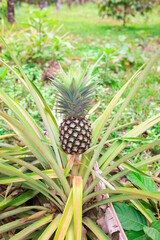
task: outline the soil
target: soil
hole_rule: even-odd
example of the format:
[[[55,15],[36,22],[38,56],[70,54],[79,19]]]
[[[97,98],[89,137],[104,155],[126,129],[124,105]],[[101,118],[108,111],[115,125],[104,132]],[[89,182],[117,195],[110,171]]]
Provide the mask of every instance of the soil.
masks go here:
[[[42,74],[42,77],[43,81],[49,82],[48,81],[54,80],[55,77],[57,77],[57,71],[60,71],[60,65],[58,61],[50,60],[45,64]]]

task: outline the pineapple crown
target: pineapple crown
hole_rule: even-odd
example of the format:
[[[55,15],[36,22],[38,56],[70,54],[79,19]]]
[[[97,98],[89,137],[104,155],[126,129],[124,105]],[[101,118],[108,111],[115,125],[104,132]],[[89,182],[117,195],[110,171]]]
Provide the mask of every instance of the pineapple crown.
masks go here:
[[[96,86],[95,82],[92,82],[92,81],[94,77],[92,75],[91,77],[92,71],[88,73],[87,73],[86,69],[85,71],[79,66],[78,68],[72,67],[71,66],[67,73],[61,68],[61,72],[58,72],[58,77],[54,78],[53,83],[54,87],[59,94],[58,93],[57,100],[57,108],[58,112],[64,114],[65,117],[72,117],[70,116],[79,117],[84,117],[86,114],[88,109],[91,105],[91,96],[92,96]]]

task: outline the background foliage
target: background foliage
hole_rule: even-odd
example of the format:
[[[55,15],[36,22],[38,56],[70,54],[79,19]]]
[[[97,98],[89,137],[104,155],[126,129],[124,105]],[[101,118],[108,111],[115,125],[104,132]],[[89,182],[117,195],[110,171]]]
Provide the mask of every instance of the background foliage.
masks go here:
[[[147,13],[147,12],[152,10],[153,7],[156,7],[156,4],[159,2],[155,0],[151,1],[145,0],[108,0],[102,1],[104,0],[99,0],[98,2],[99,12],[102,16],[106,15],[111,16],[116,16],[118,20],[119,19],[123,19],[123,25],[125,25],[127,20],[127,16],[130,15],[135,16],[138,11],[141,15],[143,15]]]

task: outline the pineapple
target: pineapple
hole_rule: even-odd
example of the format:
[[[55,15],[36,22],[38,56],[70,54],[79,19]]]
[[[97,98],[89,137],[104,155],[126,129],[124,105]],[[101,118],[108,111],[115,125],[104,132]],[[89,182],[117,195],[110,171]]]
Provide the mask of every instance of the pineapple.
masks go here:
[[[61,73],[59,73],[59,78],[56,78],[53,83],[54,87],[58,93],[57,100],[57,109],[59,113],[63,114],[64,118],[59,128],[60,140],[61,146],[63,150],[66,154],[82,154],[90,147],[92,135],[91,125],[85,117],[88,109],[91,105],[91,97],[93,92],[95,88],[95,83],[91,82],[92,78],[91,73],[87,75],[85,70],[83,72],[81,68],[77,69],[70,68],[69,73],[64,72],[61,68]]]

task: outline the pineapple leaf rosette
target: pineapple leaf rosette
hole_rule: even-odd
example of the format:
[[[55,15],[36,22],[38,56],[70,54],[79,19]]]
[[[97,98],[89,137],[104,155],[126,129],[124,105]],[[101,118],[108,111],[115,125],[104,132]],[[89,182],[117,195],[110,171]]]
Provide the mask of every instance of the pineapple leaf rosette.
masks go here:
[[[149,156],[141,161],[131,164],[128,160],[160,144],[160,140],[158,138],[146,143],[142,141],[142,135],[151,127],[160,122],[160,114],[155,115],[140,123],[124,134],[121,138],[111,139],[111,134],[114,130],[124,110],[131,99],[142,84],[145,78],[160,56],[160,50],[140,69],[133,75],[115,95],[104,111],[92,125],[92,131],[89,123],[85,117],[88,109],[91,105],[95,84],[91,76],[91,72],[87,73],[79,69],[70,68],[67,73],[62,70],[53,84],[57,92],[56,103],[58,110],[64,117],[59,128],[57,120],[40,91],[28,77],[4,40],[1,38],[4,47],[6,47],[14,63],[14,68],[1,58],[0,62],[23,84],[24,88],[32,97],[41,117],[41,122],[37,122],[29,112],[17,101],[0,88],[0,95],[1,103],[5,104],[10,111],[0,111],[0,117],[3,121],[1,126],[11,128],[14,134],[1,135],[0,152],[0,238],[14,240],[64,240],[86,240],[97,239],[104,240],[113,239],[114,235],[119,239],[127,240],[127,236],[134,235],[135,224],[131,230],[131,222],[135,222],[132,213],[134,209],[136,219],[141,224],[136,224],[136,235],[145,235],[146,227],[154,225],[158,214],[158,204],[160,197],[160,193],[157,188],[156,182],[160,183],[159,178],[150,173],[143,171],[144,167],[160,161],[160,154]],[[136,150],[131,147],[130,151],[125,151],[135,139],[142,142]],[[24,145],[6,143],[6,139],[15,137]],[[123,181],[124,176],[128,176],[129,188]],[[81,161],[74,158],[76,154],[82,156]],[[128,208],[129,224],[125,217]],[[43,132],[42,125],[47,130],[48,136]],[[144,187],[144,183],[149,183],[149,188]],[[112,203],[119,202],[114,209]],[[111,114],[114,109],[114,119]],[[62,150],[59,145],[59,139],[62,146]],[[125,98],[122,94],[127,91]],[[127,223],[121,225],[120,221]],[[93,143],[90,148],[91,138]],[[119,213],[118,218],[115,211]],[[69,154],[69,162],[67,154]]]
[[[92,82],[93,77],[85,71],[83,71],[80,67],[75,69],[76,68],[71,67],[67,73],[61,69],[61,73],[59,73],[59,78],[56,78],[53,82],[54,87],[58,93],[57,98],[57,102],[56,106],[59,113],[63,114],[64,118],[59,128],[60,140],[61,146],[65,153],[70,154],[82,154],[90,147],[92,135],[91,125],[85,117],[87,111],[91,105],[91,98],[97,84]]]

